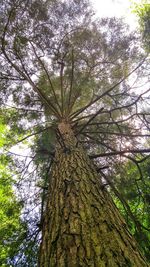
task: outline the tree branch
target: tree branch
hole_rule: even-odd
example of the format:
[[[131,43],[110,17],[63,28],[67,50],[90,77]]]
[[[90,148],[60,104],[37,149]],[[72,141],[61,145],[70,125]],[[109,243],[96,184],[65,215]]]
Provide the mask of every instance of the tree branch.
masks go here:
[[[4,55],[7,61],[21,76],[22,77],[27,81],[28,81],[30,85],[31,85],[35,92],[37,92],[39,96],[44,102],[45,104],[49,106],[49,107],[56,116],[59,117],[58,111],[56,109],[50,101],[48,100],[47,99],[41,91],[35,84],[32,80],[30,76],[28,74],[26,70],[24,68],[24,72],[20,70],[20,68],[14,63],[12,61],[8,55],[5,48],[5,38],[8,26],[9,25],[13,10],[13,7],[11,11],[10,11],[6,25],[5,25],[2,37],[2,46],[1,48]]]
[[[117,83],[111,87],[109,89],[99,96],[95,98],[96,99],[92,101],[84,107],[78,110],[71,115],[71,117],[72,119],[76,117],[81,113],[84,111],[99,100],[103,97],[109,93],[116,87],[122,83],[124,81],[138,69],[144,62],[147,57],[147,55],[132,71],[123,78]]]
[[[95,159],[101,157],[114,156],[118,155],[122,155],[126,153],[133,153],[137,154],[144,153],[150,153],[150,148],[146,149],[131,149],[120,151],[109,152],[97,154],[96,155],[92,155],[88,156],[92,159]]]
[[[83,124],[83,126],[76,135],[76,136],[80,134],[89,124],[93,119],[94,121],[94,118],[100,114],[100,113],[104,108],[103,107],[99,109],[88,121],[84,126]]]
[[[60,110],[61,110],[61,108],[58,101],[54,88],[50,77],[48,72],[43,62],[38,55],[36,51],[34,46],[30,40],[30,43],[33,49],[35,55],[39,62],[43,68],[45,72],[47,77],[53,93],[56,103]],[[58,110],[57,112],[59,113]]]

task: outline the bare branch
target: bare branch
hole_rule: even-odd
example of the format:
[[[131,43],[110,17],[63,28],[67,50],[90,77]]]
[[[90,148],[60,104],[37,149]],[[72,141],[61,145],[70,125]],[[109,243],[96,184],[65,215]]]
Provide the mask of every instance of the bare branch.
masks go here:
[[[22,78],[29,82],[30,86],[31,85],[35,92],[37,92],[39,96],[44,102],[54,113],[58,118],[59,116],[58,111],[56,109],[53,105],[45,96],[42,92],[36,85],[32,80],[25,69],[23,64],[21,60],[21,63],[24,70],[24,72],[11,60],[6,51],[5,46],[5,38],[8,26],[10,22],[11,17],[13,12],[13,7],[11,11],[10,11],[6,25],[5,25],[2,37],[2,46],[1,48],[4,55],[9,64],[20,74]],[[20,58],[19,58],[20,60],[22,59]]]
[[[88,156],[92,159],[94,159],[100,157],[105,157],[109,156],[122,155],[128,153],[133,153],[137,154],[144,153],[150,153],[150,148],[146,149],[129,149],[121,151],[117,151],[111,152],[102,153],[94,155],[92,155]]]
[[[88,122],[84,125],[83,126],[76,135],[79,135],[89,124],[92,120],[94,120],[95,117],[101,113],[101,112],[104,108],[103,107],[101,108],[90,118]]]
[[[46,127],[48,128],[45,128],[41,130],[28,135],[29,136],[26,136],[15,143],[11,145],[14,146],[22,142],[30,137],[35,136],[33,135],[37,135],[45,131],[51,127]]]
[[[81,113],[84,111],[99,100],[109,93],[115,88],[119,85],[124,81],[138,69],[144,62],[147,57],[147,56],[137,65],[139,66],[137,66],[128,74],[117,83],[110,88],[102,94],[99,96],[95,98],[96,99],[92,101],[84,107],[78,110],[71,115],[71,117],[72,119],[76,117]]]
[[[43,68],[45,72],[47,77],[53,93],[56,103],[60,110],[61,110],[61,108],[58,101],[55,91],[55,90],[52,83],[50,76],[45,66],[43,61],[41,60],[36,51],[34,46],[30,40],[30,43],[33,49],[35,55],[39,62]]]
[[[72,60],[71,65],[72,63],[71,75],[70,88],[69,92],[68,107],[70,113],[71,110],[70,109],[71,99],[73,87],[74,73],[74,53],[72,48]]]
[[[137,137],[150,137],[150,134],[136,134],[128,133],[130,134],[119,132],[120,133],[115,132],[103,131],[84,131],[84,133],[88,133],[101,134],[115,135],[118,136],[128,137],[132,138]]]

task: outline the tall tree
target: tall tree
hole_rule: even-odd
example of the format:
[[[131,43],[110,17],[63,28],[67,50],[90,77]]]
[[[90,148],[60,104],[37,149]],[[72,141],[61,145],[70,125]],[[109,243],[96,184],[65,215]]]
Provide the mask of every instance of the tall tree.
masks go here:
[[[26,197],[27,209],[39,202],[39,195],[42,194],[41,219],[38,225],[42,231],[42,239],[39,252],[39,267],[58,266],[148,266],[140,252],[134,239],[130,234],[124,221],[113,202],[107,189],[109,169],[113,171],[114,165],[118,156],[135,160],[132,155],[149,153],[150,149],[142,146],[139,139],[148,135],[149,114],[144,108],[148,97],[149,89],[147,85],[143,88],[142,83],[146,84],[148,70],[147,69],[148,58],[141,49],[138,34],[128,33],[129,29],[121,20],[111,19],[94,20],[87,1],[20,1],[13,0],[2,2],[1,17],[1,104],[8,108],[14,109],[13,118],[8,117],[8,122],[12,128],[13,139],[7,145],[20,143],[35,135],[32,146],[33,154],[26,157],[26,164],[32,166],[33,171],[28,168],[30,173],[27,179],[23,172],[21,190]],[[28,201],[28,187],[34,195],[34,199]],[[13,132],[17,130],[20,135],[19,142]],[[32,189],[35,184],[42,189]],[[23,163],[18,165],[22,168],[27,169]],[[142,90],[136,89],[139,82]],[[139,81],[141,74],[144,80]],[[106,169],[105,174],[100,169]],[[24,132],[28,135],[23,137]],[[142,132],[140,126],[144,127]]]

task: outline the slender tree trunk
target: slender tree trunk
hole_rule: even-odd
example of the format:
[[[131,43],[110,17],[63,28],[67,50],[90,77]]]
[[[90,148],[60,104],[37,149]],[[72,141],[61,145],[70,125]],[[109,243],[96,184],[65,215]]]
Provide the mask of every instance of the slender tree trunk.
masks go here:
[[[59,127],[61,133],[64,141],[65,148],[57,150],[51,173],[51,182],[49,188],[47,203],[43,225],[42,240],[40,250],[39,267],[77,267],[81,266],[100,267],[144,267],[148,266],[144,259],[138,250],[136,242],[130,234],[124,221],[108,193],[104,188],[94,167],[85,152],[81,147],[77,147],[77,143],[69,126],[62,123]]]

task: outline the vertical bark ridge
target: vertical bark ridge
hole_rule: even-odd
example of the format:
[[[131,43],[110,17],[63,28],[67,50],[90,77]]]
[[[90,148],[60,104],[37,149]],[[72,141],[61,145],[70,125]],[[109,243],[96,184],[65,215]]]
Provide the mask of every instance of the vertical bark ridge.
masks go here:
[[[144,267],[148,266],[141,254],[137,249],[137,244],[130,234],[125,223],[112,200],[107,191],[102,189],[103,187],[99,177],[94,168],[90,160],[82,148],[76,147],[73,145],[70,151],[65,152],[61,149],[57,150],[51,173],[52,179],[50,184],[43,226],[43,231],[39,264],[40,267],[88,267],[86,266],[95,267]]]

